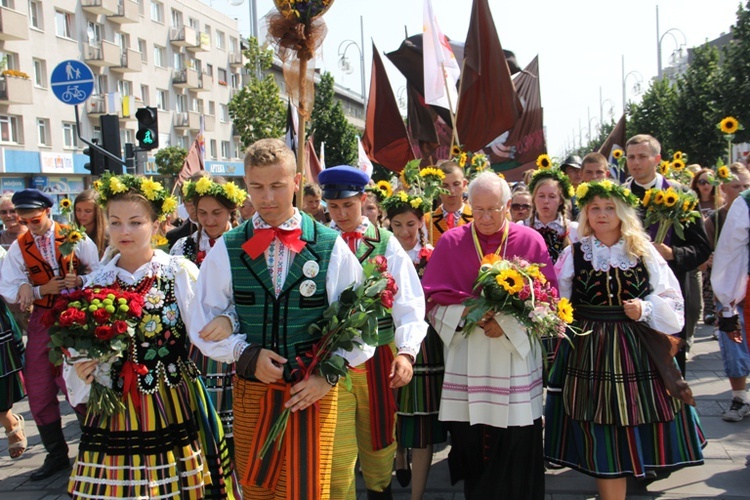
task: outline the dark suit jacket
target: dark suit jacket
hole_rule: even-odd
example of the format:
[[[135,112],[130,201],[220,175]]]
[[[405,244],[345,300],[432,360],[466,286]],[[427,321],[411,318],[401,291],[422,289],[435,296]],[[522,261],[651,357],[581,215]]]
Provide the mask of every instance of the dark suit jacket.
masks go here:
[[[166,233],[166,237],[168,241],[170,250],[174,245],[180,238],[188,236],[193,234],[198,228],[198,226],[188,219],[182,224],[182,225]]]

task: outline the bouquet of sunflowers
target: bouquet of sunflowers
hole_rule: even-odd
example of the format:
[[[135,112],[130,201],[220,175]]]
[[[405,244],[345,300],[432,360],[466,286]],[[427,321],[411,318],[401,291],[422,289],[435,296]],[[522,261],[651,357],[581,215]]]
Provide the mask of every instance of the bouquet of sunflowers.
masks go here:
[[[62,256],[70,256],[75,250],[75,248],[79,242],[86,238],[86,232],[85,227],[77,224],[73,217],[73,202],[69,199],[64,197],[59,203],[61,214],[66,217],[67,221],[66,225],[61,230],[61,234],[65,240],[60,246],[59,250]],[[73,273],[73,259],[69,259],[69,273]]]
[[[501,312],[513,316],[525,327],[531,341],[537,341],[542,347],[545,339],[563,338],[568,339],[566,332],[573,320],[573,308],[568,299],[559,297],[557,289],[550,284],[542,273],[539,264],[534,264],[517,257],[512,260],[506,260],[491,253],[483,258],[478,276],[473,289],[481,291],[479,297],[471,298],[463,303],[468,309],[463,330],[468,336],[486,314]]]
[[[684,226],[696,221],[701,217],[700,212],[696,210],[698,203],[696,195],[689,191],[676,190],[673,186],[667,189],[650,189],[645,193],[642,204],[646,211],[645,226],[649,226],[658,223],[658,229],[653,243],[663,243],[669,231],[673,227],[676,233],[680,238],[684,238]]]
[[[488,155],[481,153],[475,153],[468,151],[464,151],[459,145],[454,145],[451,151],[451,160],[457,163],[464,171],[466,178],[471,178],[475,175],[491,168],[491,164]]]
[[[436,167],[430,166],[420,169],[419,166],[421,160],[417,159],[407,163],[399,176],[399,180],[403,189],[411,193],[420,193],[422,197],[431,200],[435,198],[440,194],[448,193],[442,186],[442,183],[445,178],[445,173],[440,169]]]
[[[688,187],[691,184],[694,174],[686,168],[687,155],[681,151],[677,151],[673,154],[672,161],[666,160],[662,160],[660,167],[660,171],[664,177],[677,182]]]

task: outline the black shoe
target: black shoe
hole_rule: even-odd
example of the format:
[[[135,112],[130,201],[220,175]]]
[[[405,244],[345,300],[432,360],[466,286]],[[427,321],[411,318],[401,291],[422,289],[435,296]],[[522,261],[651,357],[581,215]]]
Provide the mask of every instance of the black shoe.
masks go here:
[[[70,459],[66,456],[57,456],[47,455],[43,464],[40,468],[33,472],[30,476],[30,481],[37,481],[45,479],[63,471],[70,470],[71,468]]]
[[[410,484],[412,475],[410,470],[410,466],[407,462],[407,469],[396,469],[396,477],[398,482],[400,486],[406,488]]]
[[[707,314],[704,318],[704,324],[713,326],[715,322],[715,315],[711,314]]]
[[[381,492],[376,492],[371,490],[367,490],[367,500],[392,500],[393,497],[390,484]]]

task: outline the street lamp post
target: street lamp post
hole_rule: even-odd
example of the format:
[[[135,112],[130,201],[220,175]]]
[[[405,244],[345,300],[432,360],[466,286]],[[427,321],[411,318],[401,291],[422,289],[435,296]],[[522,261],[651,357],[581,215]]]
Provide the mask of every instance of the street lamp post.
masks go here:
[[[353,69],[349,60],[346,55],[347,50],[352,46],[356,47],[359,53],[360,57],[361,94],[364,106],[366,98],[365,87],[365,75],[364,52],[363,19],[362,15],[360,18],[362,42],[361,46],[356,42],[348,39],[341,42],[338,49],[338,57],[339,55],[338,65],[339,69],[346,74],[351,74]]]
[[[636,94],[640,94],[641,90],[641,86],[643,82],[643,76],[639,72],[634,70],[627,73],[625,73],[625,60],[623,54],[622,59],[622,95],[623,113],[625,113],[627,104],[626,98],[627,96],[626,85],[628,77],[632,76],[636,79],[633,89]]]
[[[659,9],[657,4],[656,9],[656,19],[657,41],[657,48],[658,70],[657,76],[660,81],[663,77],[662,58],[662,43],[665,36],[670,35],[675,43],[677,47],[673,53],[673,57],[675,53],[682,53],[682,49],[687,45],[686,35],[682,31],[677,28],[671,28],[663,33],[660,33],[659,20]],[[683,42],[681,45],[674,33],[679,33],[682,37]]]
[[[603,100],[602,92],[602,88],[600,85],[599,93],[600,115],[599,120],[600,124],[604,124],[604,117],[603,112],[605,103],[609,103],[610,107],[610,115],[612,119],[614,116],[614,110],[615,104],[612,100],[608,98]]]

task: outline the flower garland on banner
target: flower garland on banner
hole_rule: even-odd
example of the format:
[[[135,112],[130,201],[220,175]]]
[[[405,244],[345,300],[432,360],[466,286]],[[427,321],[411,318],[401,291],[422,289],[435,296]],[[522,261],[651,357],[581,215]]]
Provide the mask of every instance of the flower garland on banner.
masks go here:
[[[559,298],[557,289],[547,281],[538,264],[531,263],[519,257],[507,260],[496,254],[488,254],[482,258],[479,273],[474,284],[474,290],[479,292],[479,297],[468,298],[464,303],[468,310],[463,331],[465,336],[469,336],[482,319],[500,312],[513,316],[524,326],[531,342],[540,344],[544,350],[543,338],[563,338],[570,341],[565,331],[579,332],[569,325],[573,322],[573,308],[568,298]]]
[[[382,255],[369,260],[363,266],[365,281],[360,285],[352,284],[341,293],[340,298],[326,309],[320,322],[312,324],[309,328],[309,333],[316,336],[320,335],[320,339],[307,356],[307,361],[301,357],[297,357],[299,368],[292,372],[293,379],[297,381],[306,380],[312,374],[347,377],[348,371],[346,359],[334,353],[340,349],[350,352],[361,347],[354,339],[358,337],[368,346],[377,346],[377,317],[390,313],[398,287],[394,279],[387,271],[387,260]],[[273,443],[277,441],[277,452],[281,447],[291,410],[287,407],[275,421],[259,453],[259,458],[263,458],[272,447]],[[343,382],[347,388],[351,390],[351,380],[345,377]]]
[[[58,296],[52,307],[43,315],[43,323],[49,327],[50,341],[49,359],[57,367],[65,361],[70,364],[86,360],[95,360],[99,362],[95,370],[87,407],[96,413],[106,416],[111,416],[124,410],[122,399],[128,396],[125,392],[121,399],[114,390],[111,375],[112,363],[118,358],[125,357],[136,334],[136,329],[143,311],[143,297],[138,294],[111,288],[89,288]]]
[[[673,186],[666,189],[658,189],[654,188],[647,190],[642,201],[642,205],[646,210],[645,227],[658,223],[658,227],[654,242],[659,244],[663,243],[669,231],[673,227],[677,235],[684,239],[684,226],[696,221],[701,217],[700,212],[696,210],[698,206],[698,199],[692,191],[676,190]]]
[[[85,227],[76,223],[73,216],[73,204],[70,199],[64,197],[59,203],[61,213],[67,220],[66,227],[61,228],[61,236],[65,239],[59,248],[60,254],[67,257],[73,254],[78,243],[86,238],[86,232]],[[68,273],[72,273],[74,270],[72,257],[69,261]]]

